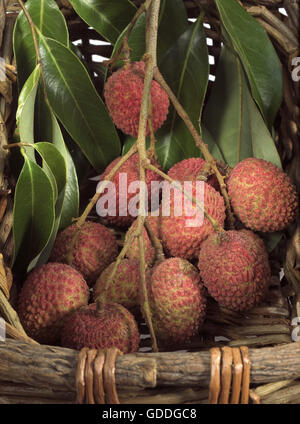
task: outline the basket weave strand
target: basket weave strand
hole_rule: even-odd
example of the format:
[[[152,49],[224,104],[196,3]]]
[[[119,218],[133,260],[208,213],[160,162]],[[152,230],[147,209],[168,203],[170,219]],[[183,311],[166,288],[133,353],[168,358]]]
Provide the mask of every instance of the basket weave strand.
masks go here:
[[[123,354],[118,348],[112,348],[101,350],[82,348],[78,356],[78,360],[76,374],[77,403],[82,404],[84,403],[89,404],[120,404],[116,387],[115,374],[115,363],[118,356]]]

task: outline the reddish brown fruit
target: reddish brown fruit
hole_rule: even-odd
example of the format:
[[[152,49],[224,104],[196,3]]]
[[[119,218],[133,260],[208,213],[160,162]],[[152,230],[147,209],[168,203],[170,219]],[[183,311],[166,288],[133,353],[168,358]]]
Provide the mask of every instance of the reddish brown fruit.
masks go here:
[[[130,310],[131,309],[137,307],[139,303],[138,296],[138,290],[140,282],[140,275],[139,262],[137,261],[127,259],[123,259],[120,263],[114,278],[108,288],[106,295],[106,299],[112,302],[118,303]],[[114,261],[102,272],[93,289],[93,297],[95,301],[99,295],[103,294],[105,285],[114,267],[115,263]]]
[[[237,164],[231,173],[227,183],[229,195],[234,212],[243,224],[247,227],[255,231],[270,232],[282,230],[295,220],[298,213],[298,195],[296,189],[288,175],[276,166],[271,163],[261,159],[253,158],[247,158]]]
[[[21,290],[18,302],[18,313],[26,333],[31,337],[41,343],[54,344],[59,341],[63,321],[69,313],[88,303],[89,295],[89,290],[87,285],[81,274],[73,268],[65,264],[57,263],[47,263],[32,271],[27,278]]]
[[[136,322],[134,318],[129,311],[119,304],[113,303],[106,303],[101,310],[97,311],[95,303],[77,311],[73,314],[69,316],[65,323],[62,331],[61,340],[62,346],[73,349],[79,350],[85,347],[92,349],[102,349],[116,347],[124,353],[129,353],[137,351],[139,346],[139,334]]]
[[[116,126],[126,134],[137,137],[138,131],[140,111],[144,84],[145,70],[145,63],[142,61],[132,63],[123,67],[112,74],[108,79],[104,88],[104,95],[107,107],[112,118]],[[154,132],[161,127],[167,117],[169,105],[169,100],[166,93],[154,79],[151,84],[152,120],[152,124]],[[147,124],[147,135],[149,135],[149,128]]]
[[[163,216],[163,211],[160,218],[160,233],[163,245],[167,254],[171,256],[184,258],[189,260],[198,257],[201,244],[214,230],[209,220],[205,216],[202,223],[199,223],[195,226],[190,226],[189,221],[195,219],[195,215],[192,218],[189,210],[187,214],[183,211],[182,215],[176,217],[176,205],[178,201],[182,199],[182,205],[184,205],[184,195],[177,188],[171,196],[170,207],[170,216]],[[214,188],[203,181],[204,189],[204,201],[203,205],[207,213],[222,227],[224,226],[225,216],[225,207],[223,198]],[[185,200],[187,205],[192,206],[194,215],[196,209],[196,205],[186,198]],[[196,193],[195,182],[192,182],[193,187],[192,194],[196,198]]]
[[[143,229],[143,240],[144,244],[145,260],[146,264],[151,265],[154,263],[156,253],[147,231],[145,227]],[[125,255],[130,259],[140,261],[140,256],[138,238],[134,238],[129,247]],[[159,226],[160,218],[153,216],[147,216],[147,220],[151,229],[156,237],[160,239],[160,231]],[[135,220],[128,231],[132,229],[137,227],[137,220]],[[127,234],[126,234],[125,240],[129,239]]]
[[[217,234],[211,234],[203,243],[201,247],[198,266],[200,270],[200,274],[203,282],[211,296],[221,305],[231,310],[242,311],[249,309],[258,304],[265,296],[270,280],[270,269],[267,250],[262,240],[250,230],[242,230],[238,231],[232,230],[226,232],[226,238],[220,243]]]
[[[204,159],[200,158],[188,158],[190,159],[185,159],[175,164],[168,172],[169,177],[174,180],[182,182],[187,181],[206,180],[202,178],[205,178],[206,174],[205,167],[207,163]],[[219,184],[216,176],[214,174],[207,177],[207,183],[209,184],[217,190],[219,190]]]
[[[110,263],[116,259],[118,252],[118,246],[115,236],[102,224],[91,222],[85,222],[79,231],[76,241],[72,250],[72,266],[80,272],[85,278],[89,285],[93,285],[100,274]],[[77,228],[75,223],[58,234],[54,247],[51,254],[50,261],[66,263],[69,251],[74,234]]]
[[[192,264],[181,258],[171,258],[162,262],[156,266],[153,272],[150,285],[148,289],[153,321],[155,332],[161,344],[172,344],[188,342],[197,332],[205,317],[206,309],[206,295],[197,270]]]
[[[130,185],[140,181],[139,168],[139,159],[138,154],[134,154],[121,166],[112,179],[111,182],[114,186],[115,190],[105,189],[97,203],[97,213],[101,216],[105,217],[110,224],[120,227],[128,227],[136,218],[138,212],[138,188],[134,186],[134,192],[129,192]],[[148,193],[149,207],[151,203],[151,198],[155,199],[158,190],[151,190],[151,182],[157,181],[158,182],[163,179],[155,172],[148,170],[146,172],[146,182]],[[122,157],[118,157],[107,167],[101,177],[101,181],[104,179],[119,161]],[[116,207],[109,211],[109,205],[115,205]],[[152,164],[159,167],[159,165],[153,160],[151,160]],[[136,213],[135,217],[132,213]]]

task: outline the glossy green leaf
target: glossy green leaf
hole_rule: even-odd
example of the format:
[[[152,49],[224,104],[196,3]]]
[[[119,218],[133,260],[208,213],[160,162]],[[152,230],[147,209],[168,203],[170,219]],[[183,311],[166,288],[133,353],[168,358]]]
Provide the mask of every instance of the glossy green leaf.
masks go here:
[[[49,179],[45,173],[36,163],[31,160],[24,153],[24,165],[17,182],[16,186],[14,199],[13,220],[14,255],[13,262],[15,267],[19,270],[26,270],[31,260],[39,254],[47,244],[53,228],[55,219],[54,202],[53,188]]]
[[[205,35],[203,29],[202,20],[199,18],[194,24],[190,25],[168,51],[161,63],[160,68],[163,75],[183,107],[198,130],[201,117],[202,109],[207,87],[209,71],[208,54]],[[157,151],[159,159],[163,169],[167,170],[175,163],[185,158],[199,156],[200,152],[182,119],[178,115],[171,105],[167,120],[163,127],[156,133],[157,143]]]
[[[136,7],[131,1],[127,0],[69,0],[74,9],[79,16],[92,27],[108,41],[114,44],[120,34],[133,17],[136,11]]]
[[[182,0],[162,0],[161,2],[159,19],[157,48],[157,60],[159,66],[162,59],[166,53],[187,28],[188,24],[186,10]],[[130,48],[130,53],[131,61],[137,61],[141,60],[146,48],[145,43],[145,14],[142,14],[137,21],[129,37],[128,43]],[[122,32],[115,44],[112,56],[118,49],[122,41],[124,35],[126,32],[127,26]],[[122,65],[121,61],[117,61],[117,67]]]
[[[27,143],[34,143],[34,107],[36,98],[40,75],[40,68],[38,64],[24,85],[22,90],[18,99],[18,106],[16,115],[16,119],[17,123],[20,140],[20,142]],[[33,161],[34,159],[34,153],[32,149],[27,149],[27,153]]]
[[[71,155],[66,147],[60,127],[55,116],[45,102],[43,96],[43,92],[40,88],[37,99],[38,101],[36,105],[36,123],[35,134],[36,140],[46,140],[53,143],[64,158],[66,167],[66,181],[59,224],[59,229],[63,229],[72,223],[72,218],[76,218],[78,216],[79,202],[79,190],[76,169]]]
[[[57,148],[52,143],[46,142],[39,142],[34,145],[35,150],[39,153],[42,158],[43,162],[43,168],[50,180],[54,181],[53,182],[55,197],[55,202],[61,192],[64,191],[66,183],[66,164],[64,158]]]
[[[221,151],[226,163],[233,167],[244,158],[253,156],[267,160],[281,167],[280,159],[273,139],[251,95],[243,69],[239,59],[229,48],[224,47],[219,60],[215,83],[214,84],[204,112],[203,118],[204,124],[210,132],[218,145]]]
[[[94,87],[86,70],[76,55],[60,43],[54,40],[40,36],[40,46],[39,46],[47,94],[51,107],[58,118],[62,123],[73,139],[80,147],[87,158],[96,170],[100,171],[120,153],[120,143],[118,135],[106,108]]]
[[[272,252],[278,244],[283,236],[283,232],[264,233],[260,233],[259,231],[258,235],[263,239],[268,251],[268,252]]]
[[[55,241],[60,224],[65,195],[67,179],[67,168],[65,160],[63,156],[55,146],[54,144],[46,142],[35,143],[34,147],[42,158],[42,168],[50,181],[55,195],[54,199],[55,207],[55,220],[52,231],[47,243],[40,253],[31,261],[28,267],[28,272],[35,267],[41,265],[47,261],[49,257]]]
[[[54,0],[27,0],[26,7],[34,23],[43,35],[57,40],[66,46],[69,46],[69,38],[68,31],[65,19]],[[14,51],[17,64],[19,89],[21,89],[25,82],[36,66],[37,60],[33,40],[32,33],[26,17],[22,10],[19,14],[15,24],[13,40],[14,44]]]
[[[253,96],[259,107],[270,129],[271,128],[282,100],[283,92],[283,86],[282,69],[275,49],[266,32],[260,24],[241,6],[237,0],[215,0],[220,14],[222,22],[230,38],[232,43],[242,62],[248,77]]]

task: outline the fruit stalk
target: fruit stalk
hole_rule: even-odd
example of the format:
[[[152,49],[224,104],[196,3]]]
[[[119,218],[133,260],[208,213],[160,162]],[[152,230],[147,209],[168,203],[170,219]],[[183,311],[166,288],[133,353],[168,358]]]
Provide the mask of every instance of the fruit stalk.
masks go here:
[[[137,231],[138,235],[140,258],[141,288],[141,307],[148,325],[152,340],[152,347],[154,352],[158,351],[156,338],[153,326],[146,284],[145,269],[146,268],[143,237],[143,230],[146,214],[145,208],[146,204],[145,174],[146,164],[151,162],[147,159],[146,142],[146,131],[147,125],[149,104],[151,85],[153,78],[154,68],[156,67],[157,47],[158,17],[159,19],[160,0],[153,0],[150,7],[147,12],[146,42],[147,40],[146,52],[144,59],[146,64],[143,93],[140,113],[137,145],[139,156],[139,161],[140,181],[141,181],[139,197],[139,210]]]
[[[77,224],[77,231],[75,232],[68,249],[67,258],[67,263],[71,266],[73,259],[72,252],[79,234],[81,228],[85,222],[90,212],[95,205],[99,199],[103,191],[105,190],[107,182],[111,180],[119,169],[138,149],[135,143],[131,148],[120,160],[103,180],[96,192],[77,221],[76,226]]]

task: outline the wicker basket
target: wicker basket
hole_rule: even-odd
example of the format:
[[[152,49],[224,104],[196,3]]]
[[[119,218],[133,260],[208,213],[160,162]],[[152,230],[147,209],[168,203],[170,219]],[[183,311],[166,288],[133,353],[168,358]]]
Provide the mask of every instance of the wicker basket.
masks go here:
[[[152,353],[150,336],[144,323],[140,321],[140,330],[142,335],[140,351],[136,354],[119,356],[116,350],[108,350],[105,361],[101,351],[95,366],[95,352],[78,352],[58,347],[40,346],[32,342],[20,329],[7,324],[8,340],[0,345],[0,403],[47,403],[102,402],[105,391],[107,403],[185,403],[300,403],[300,367],[299,363],[300,345],[296,343],[298,319],[292,320],[300,315],[299,294],[299,228],[296,224],[271,254],[272,280],[265,303],[245,313],[230,312],[209,298],[208,313],[200,335],[180,351]],[[241,4],[267,31],[278,53],[284,72],[284,99],[275,123],[275,140],[285,171],[292,177],[300,193],[299,163],[300,157],[300,133],[299,84],[290,77],[293,57],[299,56],[299,3],[291,0],[242,0]],[[0,145],[5,145],[13,137],[17,99],[16,76],[12,47],[12,33],[19,7],[14,1],[0,0],[0,56],[5,57],[7,80],[0,84]],[[0,262],[0,292],[2,297],[10,291],[10,302],[13,307],[17,296],[17,286],[11,285],[10,270],[3,265],[11,260],[13,246],[12,235],[13,181],[7,165],[7,153],[1,146],[0,167],[1,184],[0,215],[0,250],[3,255]],[[71,41],[76,41],[96,88],[101,92],[103,87],[99,63],[93,60],[95,54],[109,59],[113,47],[107,44],[97,45],[91,40],[101,40],[100,36],[76,15],[68,1],[60,0],[58,3],[67,20]],[[210,55],[214,56],[214,63],[210,69],[213,76],[218,60],[221,43],[219,16],[213,2],[209,0],[187,0],[185,3],[189,18],[197,18],[200,9],[205,10],[206,36],[214,41],[208,45]],[[104,385],[94,394],[95,379],[104,373]],[[90,185],[81,187],[83,203],[89,196]],[[86,177],[92,176],[92,170],[87,166]],[[0,316],[6,316],[5,308],[1,305]],[[282,7],[286,10],[288,16],[282,14]],[[143,2],[136,0],[136,5]]]

